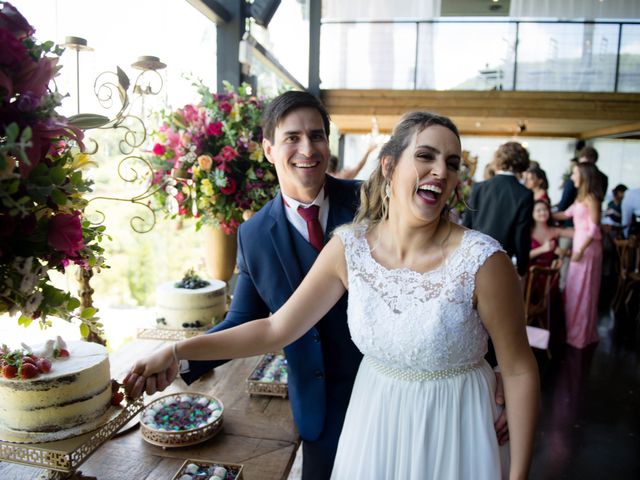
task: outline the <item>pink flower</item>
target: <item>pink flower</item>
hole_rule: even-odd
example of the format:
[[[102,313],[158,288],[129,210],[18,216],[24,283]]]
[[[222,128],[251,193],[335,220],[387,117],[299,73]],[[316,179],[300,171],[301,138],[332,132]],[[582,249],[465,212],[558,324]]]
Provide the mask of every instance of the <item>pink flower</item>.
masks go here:
[[[193,105],[189,104],[185,106],[184,106],[182,112],[183,110],[183,114],[184,120],[188,123],[194,123],[198,118],[198,111]]]
[[[58,61],[58,58],[43,57],[35,61],[29,61],[24,64],[17,74],[14,85],[14,91],[17,93],[24,93],[29,92],[39,98],[46,93],[49,82],[53,78]]]
[[[81,222],[80,217],[80,212],[72,214],[57,214],[50,219],[48,227],[48,243],[55,250],[63,253],[69,257],[76,257],[79,251],[84,248],[84,242]]]
[[[227,161],[232,160],[238,156],[238,152],[233,148],[229,146],[224,146],[221,153],[224,160]]]
[[[213,162],[212,158],[208,155],[200,155],[197,159],[200,168],[206,171],[210,171],[212,166]]]
[[[7,2],[4,2],[0,9],[0,28],[10,31],[13,35],[19,39],[22,39],[32,35],[35,30],[20,13],[14,6]]]
[[[223,123],[221,122],[211,122],[207,127],[207,134],[213,136],[217,136],[221,135],[223,131],[222,126],[223,128]]]
[[[166,150],[165,146],[159,143],[156,143],[153,148],[153,153],[158,156],[161,156],[165,154]]]
[[[16,68],[27,59],[27,49],[13,34],[4,28],[0,28],[0,43],[3,47],[0,51],[0,65],[12,68]]]

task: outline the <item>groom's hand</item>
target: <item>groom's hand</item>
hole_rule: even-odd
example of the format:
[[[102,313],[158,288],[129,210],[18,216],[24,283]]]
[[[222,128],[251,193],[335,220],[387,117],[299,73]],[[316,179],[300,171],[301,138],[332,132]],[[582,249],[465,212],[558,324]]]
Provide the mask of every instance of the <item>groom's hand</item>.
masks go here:
[[[497,420],[494,422],[494,426],[499,444],[499,445],[503,445],[509,440],[508,423],[507,424],[506,408],[503,408]],[[505,406],[505,401],[503,384],[501,374],[500,372],[496,372],[496,381],[495,400],[497,404],[503,407]]]

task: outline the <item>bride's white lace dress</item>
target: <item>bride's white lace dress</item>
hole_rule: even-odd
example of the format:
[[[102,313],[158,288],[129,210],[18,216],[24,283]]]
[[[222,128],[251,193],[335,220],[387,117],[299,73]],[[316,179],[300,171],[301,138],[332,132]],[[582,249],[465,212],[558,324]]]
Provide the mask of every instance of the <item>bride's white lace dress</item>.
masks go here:
[[[407,269],[386,269],[373,258],[365,236],[366,225],[344,227],[336,231],[344,243],[348,272],[349,293],[348,320],[352,339],[364,355],[355,383],[339,444],[331,479],[476,480],[494,480],[507,477],[505,448],[498,446],[493,424],[498,415],[494,399],[495,375],[484,359],[487,348],[488,335],[472,303],[476,274],[483,262],[501,248],[497,242],[484,234],[471,230],[465,231],[460,245],[439,268],[424,274]]]

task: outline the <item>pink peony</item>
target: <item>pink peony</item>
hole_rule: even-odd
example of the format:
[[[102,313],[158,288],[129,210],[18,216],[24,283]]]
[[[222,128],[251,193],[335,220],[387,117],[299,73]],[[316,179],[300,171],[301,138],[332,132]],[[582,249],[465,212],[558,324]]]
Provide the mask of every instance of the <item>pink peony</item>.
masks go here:
[[[77,256],[78,252],[84,248],[84,242],[81,222],[80,217],[80,212],[72,214],[57,214],[50,219],[48,229],[48,243],[55,250],[63,253],[69,257],[73,257]]]
[[[153,148],[153,153],[158,156],[161,156],[165,154],[166,150],[165,146],[159,143],[156,143]]]
[[[218,136],[222,134],[223,130],[223,123],[221,122],[211,122],[207,127],[207,134],[213,136]]]

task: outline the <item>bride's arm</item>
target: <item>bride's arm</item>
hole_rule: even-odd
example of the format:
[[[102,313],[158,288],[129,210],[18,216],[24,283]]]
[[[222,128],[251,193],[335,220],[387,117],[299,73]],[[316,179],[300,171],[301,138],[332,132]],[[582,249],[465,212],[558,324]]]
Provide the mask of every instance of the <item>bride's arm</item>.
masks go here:
[[[477,310],[492,339],[503,378],[507,415],[510,432],[510,447],[511,459],[510,480],[527,478],[531,459],[539,404],[539,380],[537,364],[527,340],[524,315],[523,296],[516,272],[505,254],[499,253],[491,256],[480,269],[476,277],[476,292]]]
[[[125,387],[131,396],[141,395],[145,382],[139,379],[165,371],[180,359],[195,360],[213,360],[245,357],[278,350],[298,339],[325,315],[346,291],[347,273],[343,244],[339,238],[334,237],[323,249],[306,277],[287,302],[276,312],[267,318],[252,321],[230,329],[181,341],[165,346],[153,354],[136,362],[125,380]]]

